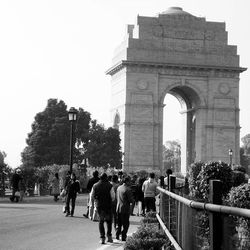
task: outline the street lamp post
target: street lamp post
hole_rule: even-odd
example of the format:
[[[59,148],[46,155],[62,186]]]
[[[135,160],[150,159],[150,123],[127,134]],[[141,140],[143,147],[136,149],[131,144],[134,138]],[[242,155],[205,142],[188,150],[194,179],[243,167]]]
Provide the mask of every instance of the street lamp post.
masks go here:
[[[76,121],[77,117],[77,110],[73,107],[71,107],[68,112],[68,117],[71,124],[70,133],[70,171],[72,174],[73,158],[73,132],[74,122]]]
[[[232,165],[232,160],[233,150],[231,148],[228,150],[229,156],[229,163],[231,167]]]

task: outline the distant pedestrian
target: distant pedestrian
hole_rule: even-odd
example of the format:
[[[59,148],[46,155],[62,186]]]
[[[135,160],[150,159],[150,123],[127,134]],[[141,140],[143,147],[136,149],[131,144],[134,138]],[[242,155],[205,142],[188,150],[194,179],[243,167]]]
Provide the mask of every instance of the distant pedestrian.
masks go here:
[[[142,186],[142,190],[144,193],[144,199],[146,211],[147,212],[153,211],[154,212],[156,211],[156,207],[155,203],[156,199],[155,200],[156,195],[160,192],[157,189],[158,184],[157,183],[155,180],[155,175],[153,172],[149,174],[149,179],[144,181],[143,185]]]
[[[67,186],[69,182],[71,179],[71,173],[69,170],[66,174],[65,178],[63,179],[62,192],[60,193],[64,193],[64,196],[62,196],[63,198],[63,202],[67,203],[66,202],[67,196],[66,197],[66,192]],[[63,207],[63,213],[66,213],[66,203]]]
[[[138,211],[137,215],[140,216],[144,216],[145,214],[145,207],[144,196],[144,192],[142,190],[142,186],[145,180],[145,178],[141,177],[139,177],[137,185],[136,199],[138,206]]]
[[[20,193],[18,196],[17,193],[18,191],[19,193],[19,183],[21,172],[20,168],[16,169],[13,175],[11,180],[12,192],[12,197],[11,195],[10,199],[13,203],[14,201],[18,202],[20,197]]]
[[[126,176],[123,181],[122,185],[118,187],[117,192],[117,211],[118,221],[118,225],[116,233],[116,239],[118,240],[120,239],[120,235],[122,236],[121,239],[122,241],[126,241],[129,224],[130,210],[130,206],[134,201],[132,192],[130,186],[129,188],[130,182],[131,180],[129,176]]]
[[[169,183],[170,175],[172,175],[172,170],[171,169],[167,169],[166,171],[166,175],[164,179],[164,183],[166,188],[169,190]]]
[[[86,214],[83,214],[84,217],[88,218],[93,219],[94,206],[94,202],[91,200],[90,193],[94,184],[98,182],[100,180],[99,176],[99,172],[96,170],[92,173],[93,177],[89,179],[88,183],[87,184],[87,191],[89,194],[88,200],[87,203],[87,210]]]
[[[160,176],[159,179],[159,183],[158,183],[161,188],[165,188],[164,176]]]
[[[113,202],[112,206],[113,222],[115,230],[117,229],[117,219],[118,221],[116,209],[117,205],[117,190],[120,185],[119,184],[118,179],[118,175],[115,175],[115,173],[112,177],[112,181],[111,183],[113,187],[115,194],[115,200]]]
[[[58,173],[55,173],[53,178],[51,182],[51,189],[52,187],[51,193],[54,197],[54,201],[56,202],[60,199],[58,197],[60,194],[59,180],[59,176]]]
[[[80,185],[78,180],[76,180],[76,176],[75,173],[72,173],[71,176],[71,178],[67,185],[66,190],[66,217],[70,215],[73,217],[74,213],[76,197],[77,197],[77,194],[80,190]],[[70,200],[71,202],[71,210],[70,207]]]
[[[107,226],[107,242],[113,243],[112,234],[112,203],[115,199],[115,195],[114,190],[112,185],[108,180],[107,174],[103,173],[100,178],[100,180],[96,183],[94,185],[91,192],[91,198],[95,200],[97,209],[99,216],[99,231],[101,240],[100,242],[101,244],[105,244],[105,233],[104,222],[106,222]]]
[[[22,202],[25,195],[26,190],[26,186],[25,181],[23,175],[20,175],[20,177],[18,185],[20,193],[20,197],[19,201]]]
[[[134,208],[136,203],[137,189],[137,177],[138,179],[137,175],[133,175],[132,180],[131,178],[130,186],[133,196],[133,202],[131,204],[130,211],[130,215],[134,216],[135,215],[134,212]]]

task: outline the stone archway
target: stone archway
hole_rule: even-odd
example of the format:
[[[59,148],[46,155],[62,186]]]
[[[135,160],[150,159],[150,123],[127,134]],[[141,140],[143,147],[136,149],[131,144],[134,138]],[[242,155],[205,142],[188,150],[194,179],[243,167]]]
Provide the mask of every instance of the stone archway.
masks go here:
[[[124,154],[124,163],[123,168],[128,171],[143,170],[162,171],[162,165],[163,101],[165,96],[168,92],[177,97],[184,108],[183,113],[186,117],[186,165],[181,169],[185,173],[189,164],[195,161],[202,161],[217,160],[228,161],[228,149],[232,147],[234,154],[234,163],[239,163],[239,74],[246,69],[239,67],[239,59],[236,46],[228,45],[225,23],[215,22],[207,22],[204,18],[196,17],[177,7],[173,7],[155,17],[148,17],[138,16],[135,25],[127,25],[127,37],[116,50],[113,61],[114,66],[106,72],[112,76],[111,82],[112,86],[112,110],[113,118],[117,111],[120,116],[119,130],[121,131],[122,147]]]

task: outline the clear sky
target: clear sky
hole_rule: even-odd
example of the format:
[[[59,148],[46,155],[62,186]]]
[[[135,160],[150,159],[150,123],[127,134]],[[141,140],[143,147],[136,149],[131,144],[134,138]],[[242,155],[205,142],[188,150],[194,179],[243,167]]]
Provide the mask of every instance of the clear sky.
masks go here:
[[[125,34],[125,28],[127,24],[133,24],[137,15],[153,16],[173,6],[181,7],[186,11],[196,16],[205,17],[209,21],[217,21],[226,22],[226,28],[228,32],[229,44],[238,46],[238,53],[241,57],[240,63],[241,67],[249,67],[250,61],[250,34],[249,30],[250,20],[249,10],[250,4],[248,0],[212,0],[208,1],[194,0],[173,1],[159,0],[33,0],[12,0],[10,1],[0,1],[0,103],[1,110],[0,135],[0,150],[7,153],[6,162],[12,167],[17,167],[21,162],[20,154],[26,145],[25,140],[29,132],[36,113],[43,111],[49,98],[56,98],[64,101],[69,106],[81,107],[90,112],[94,118],[106,126],[110,126],[110,76],[105,75],[105,71],[111,66],[111,61],[115,47],[121,42]],[[249,71],[241,73],[240,90],[240,112],[241,137],[250,132],[250,107],[249,103],[250,79]],[[179,135],[176,131],[177,124],[169,124],[168,130],[171,135],[168,139],[178,139]],[[169,103],[168,111],[175,122],[179,117],[175,116],[177,107],[175,102],[172,107]]]

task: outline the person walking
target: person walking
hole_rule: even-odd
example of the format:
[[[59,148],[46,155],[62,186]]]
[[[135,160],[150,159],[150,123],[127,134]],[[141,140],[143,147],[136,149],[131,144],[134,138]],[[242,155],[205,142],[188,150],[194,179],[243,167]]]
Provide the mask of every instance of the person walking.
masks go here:
[[[62,194],[64,195],[60,197],[64,198],[63,199],[63,202],[65,202],[65,205],[63,207],[63,213],[66,213],[66,204],[67,194],[66,196],[67,191],[66,193],[67,186],[71,179],[71,173],[69,170],[66,174],[65,178],[63,178],[62,189],[61,195]]]
[[[22,202],[25,194],[26,188],[25,181],[23,175],[20,175],[20,177],[18,185],[19,188],[18,188],[20,192],[20,197],[19,201]]]
[[[167,169],[166,172],[166,177],[164,179],[165,188],[168,190],[169,190],[169,183],[170,175],[172,175],[172,170],[171,169]]]
[[[151,211],[156,212],[155,198],[156,196],[159,192],[157,189],[158,184],[157,183],[155,180],[155,175],[153,172],[149,174],[149,176],[148,180],[145,180],[142,186],[142,190],[144,193],[144,199],[146,211],[146,213]]]
[[[112,176],[112,181],[111,183],[113,187],[115,194],[115,199],[112,204],[112,210],[113,220],[114,228],[116,231],[117,227],[117,219],[118,221],[116,209],[117,205],[117,190],[120,185],[118,181],[118,175],[113,174],[115,175]]]
[[[87,184],[87,191],[89,194],[88,200],[87,203],[87,210],[86,214],[83,214],[84,217],[88,218],[93,219],[94,206],[94,202],[91,199],[90,195],[93,185],[99,181],[100,180],[99,176],[99,172],[96,170],[92,173],[93,177],[89,179],[88,183]]]
[[[131,203],[130,210],[130,215],[132,216],[136,215],[134,213],[134,208],[136,203],[137,191],[137,179],[138,179],[137,175],[133,175],[132,180],[131,178],[130,186],[133,196],[133,202]]]
[[[137,186],[136,199],[138,206],[138,211],[137,215],[140,216],[145,216],[145,207],[144,198],[144,194],[142,190],[142,186],[145,180],[145,178],[141,177],[139,177]]]
[[[66,217],[70,215],[73,217],[74,213],[76,197],[77,197],[77,194],[80,190],[80,185],[78,180],[76,180],[76,176],[75,173],[72,173],[71,176],[71,178],[67,185],[66,190]],[[70,207],[70,200],[71,202],[71,210]]]
[[[54,197],[54,201],[56,202],[60,199],[58,197],[60,194],[59,180],[59,176],[58,173],[55,173],[53,178],[51,182],[51,189],[52,187],[51,193]]]
[[[21,172],[20,168],[16,169],[13,175],[11,180],[12,192],[12,196],[10,197],[10,201],[12,202],[16,201],[17,203],[19,200],[20,195],[18,196],[17,197],[16,192],[19,192],[19,183]]]
[[[100,178],[98,182],[94,184],[91,193],[91,199],[94,199],[96,203],[97,210],[99,215],[99,231],[101,240],[100,241],[101,244],[105,244],[105,233],[104,222],[106,222],[107,226],[107,242],[113,243],[112,234],[112,203],[115,199],[115,195],[114,190],[112,185],[108,180],[107,174],[103,173]]]
[[[120,234],[122,237],[122,241],[126,241],[127,236],[127,232],[129,228],[130,207],[134,200],[133,195],[131,189],[129,185],[131,180],[129,176],[126,176],[122,185],[118,187],[117,192],[117,207],[118,225],[116,233],[116,239],[119,240],[120,238]]]

